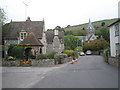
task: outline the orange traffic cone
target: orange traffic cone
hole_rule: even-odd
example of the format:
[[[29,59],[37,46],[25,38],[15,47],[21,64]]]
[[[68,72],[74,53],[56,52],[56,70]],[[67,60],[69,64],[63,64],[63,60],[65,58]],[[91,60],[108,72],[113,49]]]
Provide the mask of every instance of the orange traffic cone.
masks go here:
[[[78,59],[76,59],[75,62],[78,62]]]
[[[71,64],[74,64],[75,63],[73,59]]]

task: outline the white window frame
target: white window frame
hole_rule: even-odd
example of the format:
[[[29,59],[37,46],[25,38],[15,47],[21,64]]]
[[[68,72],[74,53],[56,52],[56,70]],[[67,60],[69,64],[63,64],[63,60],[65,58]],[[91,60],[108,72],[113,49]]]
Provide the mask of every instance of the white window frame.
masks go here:
[[[120,32],[119,27],[119,23],[115,24],[115,36],[119,36],[119,30]]]
[[[20,32],[20,40],[23,41],[27,35],[27,32],[23,31],[25,32]]]

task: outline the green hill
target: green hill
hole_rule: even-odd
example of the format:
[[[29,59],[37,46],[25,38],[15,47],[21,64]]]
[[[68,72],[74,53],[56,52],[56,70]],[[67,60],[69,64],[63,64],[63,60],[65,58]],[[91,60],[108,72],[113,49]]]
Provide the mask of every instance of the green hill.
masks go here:
[[[85,29],[87,28],[88,24],[89,23],[84,23],[86,24],[77,25],[73,26],[69,26],[65,28],[64,27],[65,32],[70,31],[72,31],[74,35],[85,35]],[[104,27],[105,28],[109,28],[107,26],[116,21],[118,19],[116,18],[112,19],[109,19],[103,20],[92,22],[93,27],[94,25],[95,30],[97,30],[97,31]]]

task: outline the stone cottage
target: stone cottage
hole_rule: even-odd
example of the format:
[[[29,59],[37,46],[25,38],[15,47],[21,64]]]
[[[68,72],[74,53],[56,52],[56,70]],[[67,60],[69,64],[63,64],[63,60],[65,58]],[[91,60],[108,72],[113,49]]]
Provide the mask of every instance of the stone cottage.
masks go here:
[[[60,53],[61,52],[63,51],[64,47],[64,34],[63,32],[59,32],[58,30],[53,31],[49,33],[48,31],[45,31],[45,24],[44,20],[42,21],[31,21],[29,16],[26,21],[14,22],[12,21],[10,22],[6,31],[4,34],[4,52],[6,57],[8,49],[8,48],[10,44],[16,44],[21,46],[25,46],[25,50],[29,49],[30,50],[32,51],[33,55],[40,54],[38,53],[43,54],[44,54],[52,52],[52,50],[53,50]]]

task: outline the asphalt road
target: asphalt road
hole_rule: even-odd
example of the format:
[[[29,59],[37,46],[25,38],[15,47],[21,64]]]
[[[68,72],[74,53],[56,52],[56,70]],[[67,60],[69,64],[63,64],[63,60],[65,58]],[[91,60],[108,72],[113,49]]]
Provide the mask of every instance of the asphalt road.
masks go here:
[[[29,68],[31,67],[25,68],[9,68],[5,67],[3,70],[2,84],[3,88],[118,88],[118,69],[105,63],[103,57],[99,56],[94,56],[90,55],[92,56],[82,56],[78,59],[80,60],[74,64],[70,64],[70,63],[54,67],[45,67],[39,68],[35,67]]]
[[[66,66],[55,70],[51,72],[51,73],[44,77],[44,79],[43,79],[33,86],[31,87],[34,88],[118,88],[118,72],[117,68],[112,67],[105,63],[103,57],[99,56],[82,56],[84,57],[80,57],[79,62],[78,62],[74,64],[70,64]]]

